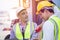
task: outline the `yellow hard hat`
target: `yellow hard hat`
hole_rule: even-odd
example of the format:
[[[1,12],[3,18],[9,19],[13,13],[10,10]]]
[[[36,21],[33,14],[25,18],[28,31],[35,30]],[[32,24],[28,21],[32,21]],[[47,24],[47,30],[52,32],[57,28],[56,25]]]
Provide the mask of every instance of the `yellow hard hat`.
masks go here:
[[[44,7],[49,6],[53,6],[53,4],[48,1],[43,1],[39,2],[37,6],[37,10],[36,14],[40,14],[38,12]]]

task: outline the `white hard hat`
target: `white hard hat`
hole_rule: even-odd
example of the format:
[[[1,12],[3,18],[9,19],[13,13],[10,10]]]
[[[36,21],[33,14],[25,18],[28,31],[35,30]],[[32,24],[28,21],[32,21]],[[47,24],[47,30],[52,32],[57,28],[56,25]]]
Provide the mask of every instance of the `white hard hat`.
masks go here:
[[[26,8],[23,7],[19,7],[19,9],[18,7],[16,13],[18,13],[22,10]]]

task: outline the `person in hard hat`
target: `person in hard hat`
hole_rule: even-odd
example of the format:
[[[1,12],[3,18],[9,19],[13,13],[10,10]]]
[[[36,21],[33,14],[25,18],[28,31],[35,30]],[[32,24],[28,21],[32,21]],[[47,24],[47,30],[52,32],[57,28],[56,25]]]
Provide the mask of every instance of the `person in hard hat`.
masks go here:
[[[16,39],[21,40],[30,40],[28,39],[32,40],[36,39],[37,35],[38,34],[31,34],[35,31],[34,30],[37,26],[37,24],[33,22],[30,22],[28,19],[28,15],[27,10],[21,7],[17,10],[17,16],[19,20],[19,21],[14,24],[12,30],[11,29],[10,39],[18,40]]]
[[[54,5],[48,1],[42,1],[40,2],[39,2],[37,6],[37,10],[36,15],[40,15],[43,20],[45,20],[44,25],[43,23],[42,33],[43,35],[42,40],[60,40],[60,19],[55,15],[54,14],[54,10],[53,9]]]

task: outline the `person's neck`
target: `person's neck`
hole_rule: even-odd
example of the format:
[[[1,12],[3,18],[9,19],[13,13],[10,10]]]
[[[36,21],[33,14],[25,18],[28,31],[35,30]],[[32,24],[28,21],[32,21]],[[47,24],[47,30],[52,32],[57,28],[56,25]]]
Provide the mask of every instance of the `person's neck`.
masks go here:
[[[50,13],[49,17],[51,17],[53,14],[54,13]]]
[[[21,21],[22,25],[25,25],[26,27],[27,23],[28,22]]]
[[[53,14],[54,13],[50,13],[49,15],[48,13],[47,19],[45,21],[49,19]]]

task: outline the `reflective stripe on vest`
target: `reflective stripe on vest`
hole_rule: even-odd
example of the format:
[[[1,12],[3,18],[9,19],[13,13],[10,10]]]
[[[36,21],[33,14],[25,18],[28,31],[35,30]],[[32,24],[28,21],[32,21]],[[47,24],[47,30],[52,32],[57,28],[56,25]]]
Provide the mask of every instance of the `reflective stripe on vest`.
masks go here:
[[[16,38],[19,39],[23,39],[22,33],[21,32],[19,23],[17,23],[16,26]],[[29,39],[31,34],[30,33],[30,22],[28,22],[28,26],[27,24],[25,31],[24,36],[25,39]],[[34,29],[34,28],[33,27],[33,29]]]
[[[49,20],[54,23],[54,40],[60,40],[60,31],[59,33],[60,29],[60,19],[57,17],[55,16],[49,19]]]

